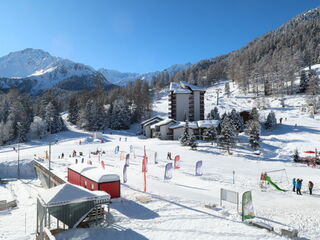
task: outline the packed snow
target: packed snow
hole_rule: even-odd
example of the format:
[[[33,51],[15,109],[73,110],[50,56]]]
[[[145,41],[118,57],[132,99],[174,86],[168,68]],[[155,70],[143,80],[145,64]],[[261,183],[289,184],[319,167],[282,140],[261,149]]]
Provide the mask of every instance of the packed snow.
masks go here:
[[[303,111],[305,102],[304,96],[289,96],[285,100],[285,107],[281,107],[280,99],[274,98],[266,98],[266,109],[259,111],[262,119],[273,109],[278,119],[283,117],[283,123],[271,131],[262,130],[261,154],[257,155],[249,148],[246,137],[240,134],[239,143],[231,151],[233,155],[228,155],[226,151],[210,143],[200,142],[196,151],[180,146],[179,142],[154,139],[144,139],[136,136],[137,126],[128,131],[120,131],[106,130],[103,135],[104,141],[87,141],[93,134],[80,130],[69,124],[69,131],[63,132],[42,140],[34,140],[20,145],[20,155],[22,159],[31,159],[45,156],[49,140],[55,139],[59,142],[52,146],[52,171],[66,180],[67,167],[75,164],[76,158],[80,163],[81,156],[71,157],[73,150],[84,153],[85,164],[89,158],[95,166],[102,169],[99,159],[105,162],[105,172],[113,172],[123,177],[122,171],[125,161],[120,159],[121,152],[130,153],[130,145],[135,152],[130,154],[130,162],[127,174],[128,182],[121,185],[121,198],[112,201],[110,213],[105,221],[89,229],[73,229],[57,235],[57,239],[201,239],[286,239],[278,234],[281,228],[298,230],[300,239],[320,239],[320,187],[319,168],[313,168],[301,163],[293,163],[291,156],[296,148],[300,151],[319,149],[320,118]],[[39,180],[31,178],[17,180],[13,179],[9,183],[0,185],[1,200],[17,199],[19,207],[0,212],[0,239],[35,239],[36,201],[37,194],[44,191]],[[240,196],[243,192],[251,190],[253,195],[253,204],[256,217],[254,221],[265,223],[275,227],[275,233],[243,224],[236,205],[224,202],[220,207],[220,188],[239,192]],[[231,96],[227,97],[224,93],[224,82],[208,89],[205,98],[206,114],[216,105],[216,88],[222,88],[218,107],[221,114],[234,108],[238,110],[251,110],[257,103],[253,96],[242,96],[231,83]],[[168,152],[181,157],[180,169],[174,169],[172,180],[164,180],[164,169],[166,164],[173,161],[167,159]],[[287,192],[281,192],[269,185],[263,191],[260,187],[260,173],[281,169],[287,170],[268,174],[272,180]],[[16,163],[17,153],[8,145],[0,148],[0,163],[11,164]],[[163,117],[167,116],[167,98],[164,91],[155,102],[154,113]],[[143,192],[142,158],[145,146],[148,158],[147,193]],[[291,178],[303,178],[302,196],[292,192]],[[195,165],[198,160],[203,160],[203,176],[195,176]],[[315,184],[313,196],[308,195],[307,183],[311,180]],[[150,197],[151,201],[147,203],[136,201],[139,196]],[[92,154],[98,150],[106,152],[100,156]],[[117,155],[114,150],[117,145],[121,150]],[[157,151],[158,165],[153,159]],[[205,205],[217,205],[211,209],[205,207]],[[59,158],[63,152],[65,156],[63,159]]]

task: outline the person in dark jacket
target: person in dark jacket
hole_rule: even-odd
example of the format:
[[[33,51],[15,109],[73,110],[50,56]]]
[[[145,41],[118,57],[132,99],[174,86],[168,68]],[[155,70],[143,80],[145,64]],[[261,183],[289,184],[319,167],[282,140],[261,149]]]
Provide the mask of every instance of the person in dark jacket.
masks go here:
[[[293,187],[293,192],[295,192],[296,186],[296,179],[294,177],[292,181]]]
[[[314,185],[312,181],[309,181],[308,186],[310,195],[312,195],[312,192]]]
[[[296,191],[298,195],[303,195],[301,193],[302,181],[304,180],[300,179],[297,179],[296,190]]]

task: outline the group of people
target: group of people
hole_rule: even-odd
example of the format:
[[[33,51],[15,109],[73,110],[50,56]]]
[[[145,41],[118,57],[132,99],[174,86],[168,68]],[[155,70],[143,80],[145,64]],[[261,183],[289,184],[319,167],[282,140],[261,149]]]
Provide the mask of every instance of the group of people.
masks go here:
[[[293,183],[293,192],[295,192],[299,195],[302,195],[301,192],[302,185],[303,179],[299,179],[293,178],[292,185]],[[309,194],[312,195],[312,192],[314,185],[312,181],[309,181],[308,184]]]

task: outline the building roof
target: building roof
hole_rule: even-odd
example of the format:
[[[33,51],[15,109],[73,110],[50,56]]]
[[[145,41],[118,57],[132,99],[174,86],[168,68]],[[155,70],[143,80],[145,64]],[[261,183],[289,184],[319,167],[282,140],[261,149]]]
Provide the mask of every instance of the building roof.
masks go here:
[[[193,85],[184,81],[180,81],[180,85],[184,88],[189,88],[193,91],[206,91],[206,89],[198,87],[199,86]]]
[[[85,163],[78,163],[80,164],[75,164],[68,167],[70,169],[76,172],[81,173],[90,169],[95,168],[97,168],[93,166]]]
[[[175,93],[190,93],[192,92],[188,89],[184,88],[182,88],[178,83],[172,82],[170,84],[170,91],[173,91]]]
[[[201,128],[206,128],[215,127],[215,128],[219,126],[220,122],[220,120],[199,120],[198,122],[197,120],[198,127]]]
[[[150,128],[154,129],[155,127],[159,127],[165,125],[166,125],[172,122],[174,123],[178,122],[176,120],[169,118],[167,118],[150,126]]]
[[[158,116],[155,116],[149,119],[144,120],[146,121],[141,122],[141,125],[144,125],[150,122],[155,120],[159,120],[160,121],[164,119]]]
[[[185,122],[178,122],[174,124],[169,127],[171,129],[175,129],[185,127]],[[189,122],[189,128],[193,129],[197,129],[198,127],[197,122]]]
[[[45,191],[39,194],[38,197],[41,202],[43,206],[49,207],[67,205],[67,204],[83,202],[95,200],[105,200],[109,201],[111,196],[107,193],[102,191],[90,191],[82,187],[72,184],[66,183],[52,188]]]
[[[107,172],[101,168],[94,168],[83,172],[82,175],[98,183],[103,183],[108,182],[119,181],[120,179],[119,175],[113,173]]]

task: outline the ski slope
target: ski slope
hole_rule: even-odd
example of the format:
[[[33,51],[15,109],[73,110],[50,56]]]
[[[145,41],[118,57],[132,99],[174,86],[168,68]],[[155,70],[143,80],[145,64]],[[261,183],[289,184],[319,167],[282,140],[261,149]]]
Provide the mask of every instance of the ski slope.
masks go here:
[[[224,239],[287,239],[276,234],[252,227],[242,223],[235,205],[226,203],[219,205],[220,187],[241,193],[251,190],[253,195],[253,203],[257,221],[264,222],[274,226],[277,232],[282,228],[298,230],[300,239],[320,239],[320,184],[319,169],[291,162],[291,155],[296,147],[299,151],[315,149],[319,141],[320,121],[318,117],[311,118],[307,113],[301,112],[301,106],[304,102],[302,95],[286,99],[286,108],[281,108],[278,99],[269,99],[270,107],[261,112],[262,117],[272,109],[276,112],[276,118],[283,117],[283,124],[272,131],[263,131],[261,155],[255,155],[248,146],[246,137],[241,135],[237,147],[232,150],[232,155],[210,143],[200,142],[197,151],[193,151],[175,141],[163,141],[156,139],[143,139],[134,135],[138,127],[134,125],[130,131],[116,131],[106,130],[104,136],[105,142],[89,141],[91,133],[85,132],[68,125],[69,131],[56,134],[41,141],[34,140],[21,145],[20,155],[22,159],[32,159],[36,156],[44,156],[49,140],[58,140],[58,144],[52,145],[52,167],[54,172],[63,178],[67,176],[67,166],[74,164],[76,158],[69,157],[73,150],[84,153],[85,162],[90,158],[94,165],[100,166],[98,156],[89,153],[98,149],[107,152],[99,158],[105,162],[107,172],[114,172],[122,176],[124,161],[120,160],[119,154],[114,154],[114,149],[118,144],[121,150],[129,154],[130,144],[134,147],[135,157],[131,156],[128,172],[128,182],[121,187],[122,197],[111,204],[111,214],[106,222],[89,229],[74,229],[58,235],[56,239],[179,239]],[[18,199],[18,208],[0,212],[0,239],[34,239],[36,216],[36,197],[38,192],[43,191],[38,180],[30,179],[23,179],[0,186],[1,198]],[[250,109],[254,106],[253,97],[242,96],[231,86],[232,93],[230,97],[221,95],[219,108],[220,112],[229,111],[233,108]],[[270,175],[272,180],[280,187],[288,191],[282,193],[270,186],[262,192],[259,186],[261,172],[285,168],[288,176]],[[172,161],[166,159],[167,152],[172,152],[172,156],[181,155],[181,169],[174,170],[172,180],[163,180],[165,164]],[[0,148],[0,163],[9,163],[16,162],[17,154],[10,145]],[[141,168],[144,145],[148,156],[147,193],[143,193],[143,177]],[[206,111],[211,110],[216,100],[214,90],[218,87],[223,89],[224,83],[208,89],[205,97]],[[293,177],[304,179],[302,187],[302,197],[291,192],[291,181]],[[167,110],[165,93],[155,103],[155,114],[166,115]],[[203,176],[195,176],[195,165],[198,160],[203,160]],[[315,185],[313,197],[307,194],[307,183],[310,179]],[[137,196],[147,196],[151,198],[151,202],[143,204],[135,200]],[[204,208],[209,204],[218,204],[215,209]],[[157,152],[159,164],[154,163],[154,153]],[[62,153],[66,154],[64,159],[57,158]],[[233,185],[232,174],[235,170],[235,182]],[[7,174],[15,175],[12,171]],[[25,215],[27,220],[25,225]]]

